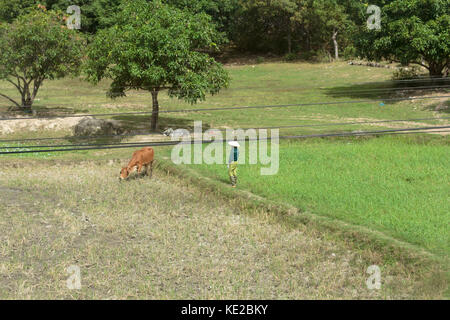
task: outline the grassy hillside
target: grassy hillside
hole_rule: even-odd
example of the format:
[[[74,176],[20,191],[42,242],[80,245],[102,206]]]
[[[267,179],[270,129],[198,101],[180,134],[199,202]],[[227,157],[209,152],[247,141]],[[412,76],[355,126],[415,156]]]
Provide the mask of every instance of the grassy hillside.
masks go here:
[[[207,97],[206,101],[191,105],[176,99],[169,98],[165,92],[160,93],[160,107],[161,111],[201,108],[290,104],[354,101],[363,101],[359,103],[264,109],[253,109],[234,111],[212,111],[197,113],[160,113],[160,127],[191,128],[194,121],[204,121],[204,128],[251,127],[317,124],[335,122],[440,117],[448,116],[449,100],[386,101],[393,98],[447,95],[450,81],[444,81],[440,83],[423,81],[415,83],[390,81],[392,70],[348,65],[344,62],[330,64],[286,63],[269,63],[256,65],[228,66],[232,80],[230,88],[222,90],[219,94]],[[65,79],[45,82],[38,96],[35,106],[38,115],[57,114],[151,111],[151,95],[144,91],[130,91],[127,97],[111,100],[104,95],[109,85],[106,81],[95,87],[78,79]],[[150,115],[124,115],[112,117],[122,121],[132,129],[149,129]],[[331,128],[323,127],[308,128],[283,129],[282,134],[301,133],[329,132]],[[372,125],[332,126],[333,131],[351,130],[373,128]],[[6,82],[0,82],[0,91],[16,95],[11,85]],[[42,136],[43,132],[25,133],[19,131],[10,137]],[[12,115],[6,111],[10,103],[4,99],[0,101],[0,113]],[[420,121],[417,126],[429,124],[447,124],[448,120]],[[376,128],[383,127],[414,126],[414,124],[395,124],[377,124]],[[71,133],[67,131],[58,133],[47,131],[46,136]],[[440,90],[429,90],[429,86],[440,86]]]

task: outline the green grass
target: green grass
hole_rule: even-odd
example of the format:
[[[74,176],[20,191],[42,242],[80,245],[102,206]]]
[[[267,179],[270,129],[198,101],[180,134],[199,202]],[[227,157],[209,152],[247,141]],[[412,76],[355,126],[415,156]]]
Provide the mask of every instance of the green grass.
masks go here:
[[[29,148],[27,147],[31,144],[25,143],[21,143],[17,142],[19,143],[1,143],[0,146],[0,152],[21,152],[39,150],[45,150],[48,148]],[[47,159],[52,157],[56,155],[55,153],[45,152],[31,152],[33,153],[28,153],[16,154],[14,157],[21,159],[22,158],[36,158]]]
[[[239,188],[278,202],[291,204],[304,211],[333,218],[382,232],[397,239],[417,245],[431,252],[447,256],[450,252],[449,233],[450,211],[449,199],[450,189],[449,153],[450,147],[446,138],[413,137],[385,137],[375,138],[358,138],[322,139],[298,141],[283,141],[280,145],[280,161],[278,174],[271,176],[260,176],[261,165],[239,164]],[[226,165],[190,165],[190,167],[213,179],[228,183]]]

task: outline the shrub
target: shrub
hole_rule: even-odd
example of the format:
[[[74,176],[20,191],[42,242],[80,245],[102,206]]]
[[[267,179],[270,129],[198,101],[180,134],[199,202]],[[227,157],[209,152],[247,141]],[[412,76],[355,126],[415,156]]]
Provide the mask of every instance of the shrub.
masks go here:
[[[417,78],[419,76],[421,69],[417,66],[409,66],[407,67],[401,67],[394,71],[393,74],[392,79],[395,80],[404,80]]]
[[[256,59],[256,63],[259,64],[266,62],[265,61],[264,57],[258,56]]]
[[[344,58],[344,59],[348,60],[356,58],[356,48],[354,46],[350,45],[346,47],[345,48],[342,53],[342,55]]]
[[[286,61],[291,62],[289,61],[294,61],[299,59],[299,56],[295,53],[289,53],[285,55],[283,59]]]

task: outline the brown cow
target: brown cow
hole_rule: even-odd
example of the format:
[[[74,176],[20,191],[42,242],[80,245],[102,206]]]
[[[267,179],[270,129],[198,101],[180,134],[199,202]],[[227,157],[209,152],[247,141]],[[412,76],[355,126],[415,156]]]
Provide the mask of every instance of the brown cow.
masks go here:
[[[148,170],[150,167],[150,179],[152,175],[154,156],[154,150],[148,146],[134,152],[130,161],[127,167],[122,167],[120,174],[120,180],[126,179],[129,175],[129,174],[133,172],[137,169],[138,174],[142,172],[142,167],[145,167],[145,175],[148,175]]]

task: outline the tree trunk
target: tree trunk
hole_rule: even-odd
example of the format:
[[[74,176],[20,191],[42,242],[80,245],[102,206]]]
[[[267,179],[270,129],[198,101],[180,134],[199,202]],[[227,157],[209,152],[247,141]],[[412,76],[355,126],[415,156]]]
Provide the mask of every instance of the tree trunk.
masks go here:
[[[152,131],[156,131],[158,127],[158,126],[159,106],[157,97],[158,95],[159,89],[154,89],[151,91],[152,97],[152,112],[151,125],[151,129]]]
[[[337,38],[338,31],[334,30],[333,33],[332,39],[334,44],[335,55],[335,59],[338,60],[339,58],[339,52]]]
[[[308,51],[311,51],[312,49],[312,45],[311,41],[312,42],[310,33],[309,32],[308,30],[307,35],[307,45]]]
[[[31,112],[32,106],[35,98],[41,85],[42,81],[41,79],[35,79],[28,82],[24,81],[24,86],[22,91],[21,92],[21,108],[25,110],[23,111],[30,112]],[[32,87],[33,87],[31,92],[31,81],[32,83]]]
[[[32,102],[29,85],[27,82],[24,82],[24,87],[22,92],[21,93],[21,108],[26,112],[31,112],[31,109],[33,101]]]
[[[438,63],[434,62],[430,62],[428,63],[429,67],[429,72],[430,76],[435,77],[442,77],[445,66],[445,65]]]
[[[22,97],[21,108],[25,110],[23,111],[30,112],[31,112],[32,105],[32,101],[30,97],[28,96],[23,95]]]
[[[330,63],[333,62],[333,59],[331,54],[329,50],[325,49],[324,48],[325,51],[328,55],[329,61]]]
[[[291,54],[292,52],[292,37],[291,26],[289,26],[288,29],[287,41],[288,43],[288,54]]]
[[[21,96],[21,102],[19,103],[15,101],[9,97],[5,95],[0,93],[0,96],[5,98],[12,102],[19,108],[27,112],[31,112],[33,103],[36,96],[43,81],[44,80],[40,78],[32,79],[27,82],[25,78],[17,76],[17,83],[10,79],[5,79],[9,82],[15,86],[18,90]],[[32,82],[32,91],[30,90]],[[23,84],[19,81],[22,80]]]

